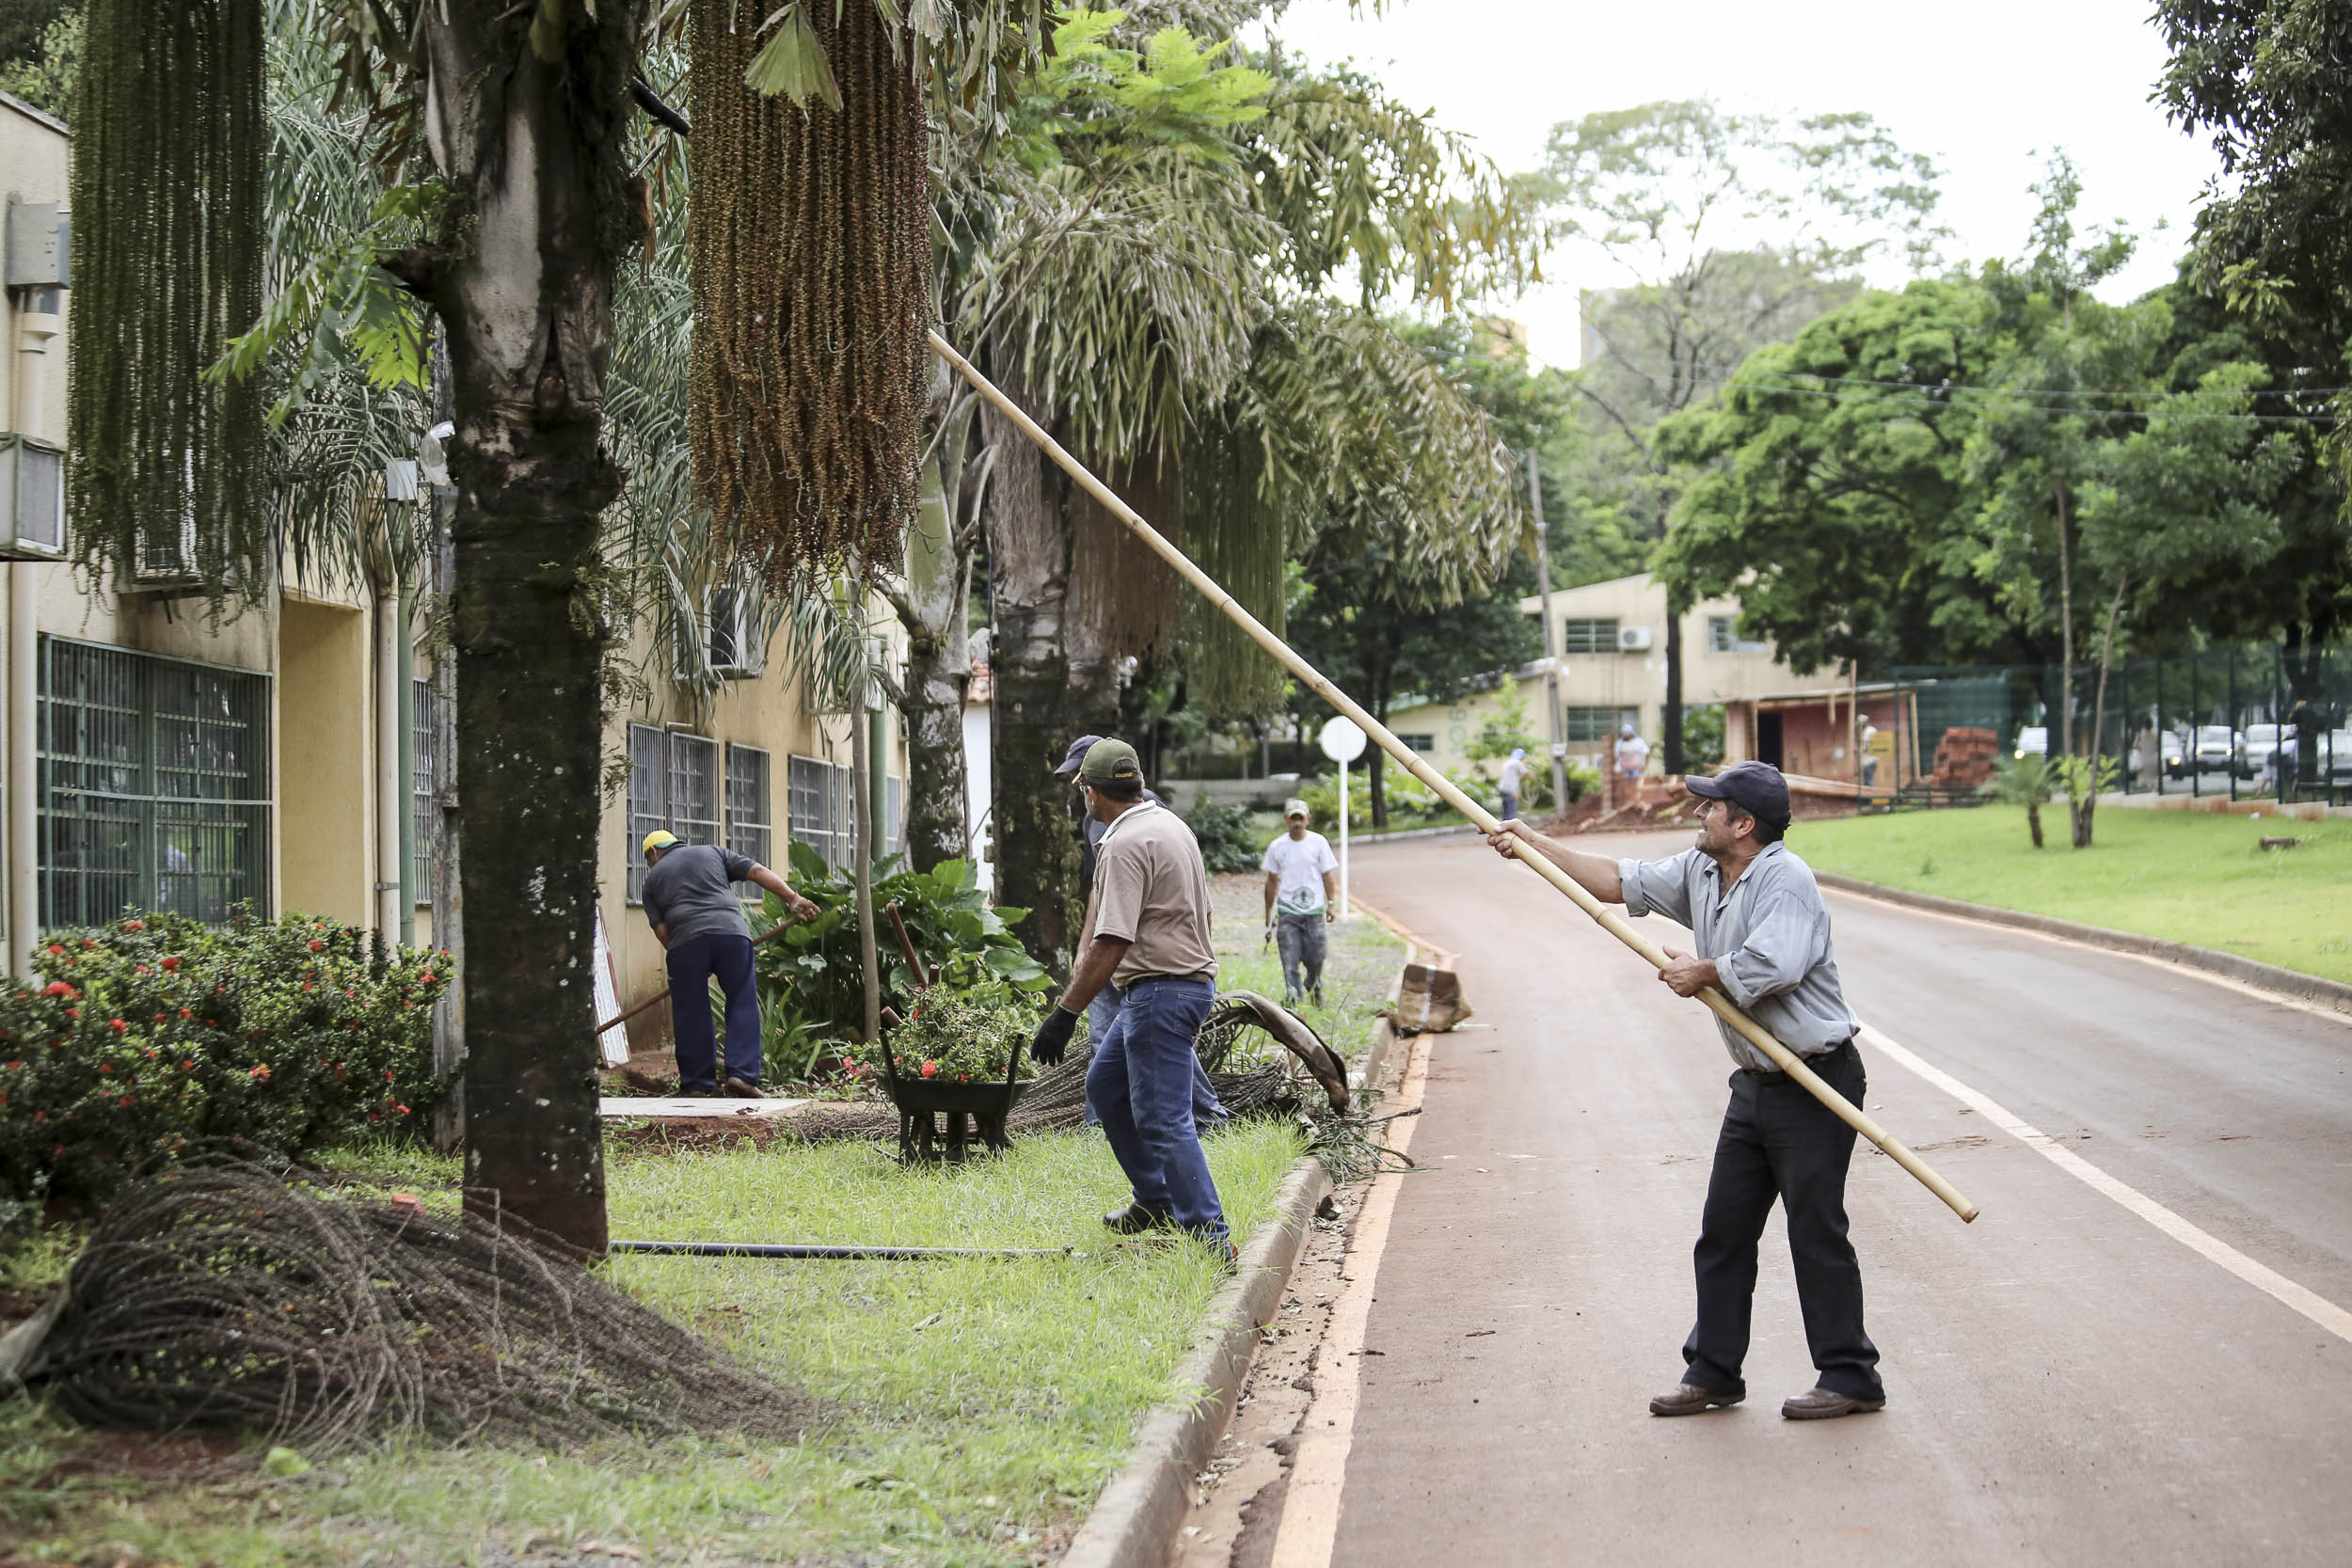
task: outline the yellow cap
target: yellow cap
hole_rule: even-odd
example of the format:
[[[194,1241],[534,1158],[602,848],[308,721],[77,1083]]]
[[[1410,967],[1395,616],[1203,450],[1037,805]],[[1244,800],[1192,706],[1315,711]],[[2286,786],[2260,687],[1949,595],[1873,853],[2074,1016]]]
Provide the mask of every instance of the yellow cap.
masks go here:
[[[655,850],[675,846],[683,842],[667,830],[655,830],[644,838],[641,847],[642,852],[649,854]]]

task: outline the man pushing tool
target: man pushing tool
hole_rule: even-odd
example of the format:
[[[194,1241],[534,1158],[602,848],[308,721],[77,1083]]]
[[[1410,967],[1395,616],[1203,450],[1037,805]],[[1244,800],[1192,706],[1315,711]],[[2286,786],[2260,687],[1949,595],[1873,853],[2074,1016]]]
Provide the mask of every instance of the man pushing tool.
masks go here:
[[[1726,1023],[1718,1026],[1736,1064],[1694,1254],[1698,1316],[1683,1349],[1686,1370],[1677,1386],[1649,1402],[1656,1416],[1684,1416],[1741,1402],[1759,1238],[1775,1197],[1784,1202],[1799,1298],[1819,1385],[1784,1402],[1782,1415],[1796,1419],[1833,1418],[1883,1407],[1877,1352],[1865,1331],[1860,1274],[1849,1235],[1843,1191],[1856,1132]],[[1867,1083],[1853,1039],[1860,1023],[1842,995],[1826,911],[1811,870],[1781,842],[1791,815],[1787,784],[1776,768],[1744,761],[1716,776],[1687,779],[1700,813],[1698,843],[1679,855],[1658,861],[1617,860],[1568,848],[1510,820],[1488,842],[1508,857],[1513,836],[1531,846],[1600,900],[1623,903],[1632,916],[1655,911],[1692,928],[1698,957],[1669,953],[1659,978],[1682,997],[1715,986],[1849,1101],[1861,1104]]]
[[[745,879],[783,898],[797,920],[812,919],[819,911],[770,868],[728,848],[686,844],[664,829],[646,834],[641,848],[648,867],[640,896],[647,920],[665,950],[680,1095],[763,1098],[758,1084],[762,1069],[761,1030],[748,922],[730,884]],[[716,977],[725,998],[724,1077],[722,1081],[707,985]]]

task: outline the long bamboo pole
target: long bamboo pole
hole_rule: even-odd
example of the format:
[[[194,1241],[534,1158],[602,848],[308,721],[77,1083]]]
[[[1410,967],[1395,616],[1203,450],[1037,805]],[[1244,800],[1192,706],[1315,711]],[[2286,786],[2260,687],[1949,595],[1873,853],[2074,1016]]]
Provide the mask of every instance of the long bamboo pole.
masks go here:
[[[1488,834],[1500,831],[1500,821],[1401,741],[1354,700],[1270,631],[1085,467],[935,331],[929,338],[935,351],[1065,472],[1278,661],[1359,726],[1405,769]],[[1964,1221],[1973,1221],[1979,1211],[1914,1152],[1821,1079],[1804,1061],[1714,988],[1706,989],[1698,999],[1815,1097],[1931,1191]],[[1577,904],[1595,922],[1660,970],[1670,961],[1662,949],[1608,909],[1565,871],[1515,840],[1511,853]]]

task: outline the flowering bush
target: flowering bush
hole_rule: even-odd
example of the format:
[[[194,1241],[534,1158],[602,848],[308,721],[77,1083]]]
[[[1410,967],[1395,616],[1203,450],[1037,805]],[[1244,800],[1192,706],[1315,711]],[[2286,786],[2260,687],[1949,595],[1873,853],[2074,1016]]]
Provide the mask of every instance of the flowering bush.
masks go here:
[[[909,1016],[888,1037],[899,1076],[950,1083],[1003,1082],[1015,1051],[1025,1046],[1036,1029],[1041,1010],[1040,1000],[1009,986],[957,985],[957,978],[945,978],[915,991],[909,1003]],[[880,1046],[854,1048],[844,1069],[853,1076],[881,1082],[884,1071]],[[1035,1070],[1024,1055],[1024,1076]]]
[[[165,913],[130,916],[104,927],[51,932],[36,955],[37,982],[0,992],[0,1200],[30,1200],[51,1193],[98,1196],[147,1158],[201,1141],[246,1142],[291,1155],[365,1132],[417,1125],[437,1093],[431,1071],[431,1006],[449,981],[449,955],[425,949],[381,950],[359,929],[297,914],[268,922],[243,911],[220,928]]]

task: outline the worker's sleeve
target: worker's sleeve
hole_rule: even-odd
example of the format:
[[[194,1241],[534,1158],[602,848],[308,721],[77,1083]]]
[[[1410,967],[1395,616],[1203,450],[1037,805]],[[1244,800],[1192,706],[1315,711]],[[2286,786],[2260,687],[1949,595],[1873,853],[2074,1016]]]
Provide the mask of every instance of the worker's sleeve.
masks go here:
[[[1790,891],[1772,895],[1759,911],[1744,942],[1734,952],[1717,957],[1716,965],[1723,991],[1744,1011],[1759,1000],[1792,989],[1820,962],[1827,944],[1828,915],[1822,908]]]
[[[1687,927],[1692,923],[1687,861],[1692,850],[1662,861],[1621,860],[1618,863],[1623,901],[1629,915],[1639,916],[1655,911]]]
[[[646,884],[641,895],[641,903],[650,927],[658,927],[665,923],[667,917],[665,909],[654,895],[649,877]]]
[[[1140,845],[1122,839],[1106,843],[1098,852],[1092,938],[1110,938],[1133,942],[1137,934],[1148,878],[1145,852]]]
[[[1318,873],[1335,872],[1338,868],[1338,862],[1327,841],[1319,839],[1317,845],[1318,862],[1315,868]]]
[[[1261,869],[1265,873],[1279,875],[1281,868],[1278,863],[1276,847],[1283,840],[1278,839],[1269,844],[1262,859]]]
[[[721,853],[727,880],[732,883],[747,880],[749,874],[755,863],[752,858],[723,847]]]

